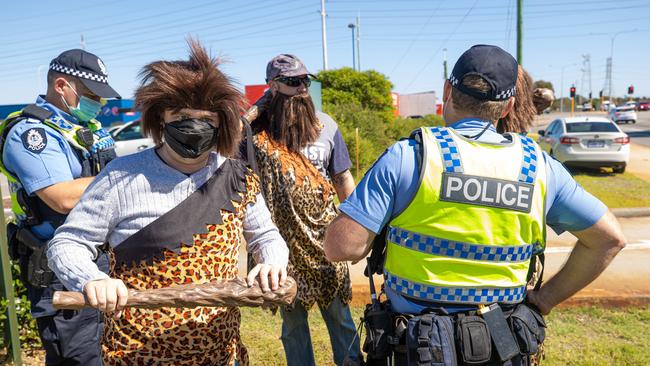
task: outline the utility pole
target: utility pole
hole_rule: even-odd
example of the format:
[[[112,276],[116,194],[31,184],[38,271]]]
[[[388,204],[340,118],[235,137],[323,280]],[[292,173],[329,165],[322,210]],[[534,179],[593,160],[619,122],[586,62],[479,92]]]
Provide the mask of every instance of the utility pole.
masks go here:
[[[517,61],[520,66],[523,62],[522,56],[523,50],[522,51],[523,43],[523,0],[517,0]]]
[[[447,80],[448,76],[447,63],[447,50],[445,47],[443,50],[443,64],[444,80]]]
[[[321,13],[322,37],[323,62],[323,70],[327,70],[328,68],[327,42],[326,18],[325,6],[325,0],[321,0]]]
[[[588,97],[589,103],[592,104],[592,90],[591,73],[591,69],[590,54],[586,54],[582,56],[583,58],[583,84],[585,84],[585,78],[586,80],[586,85],[583,85],[582,88],[585,92],[589,92],[585,95],[583,95],[583,98]]]
[[[608,57],[606,61],[606,71],[605,84],[603,88],[603,94],[605,94],[608,96],[608,100],[611,102],[612,90],[612,61],[611,57]]]
[[[80,39],[80,48],[83,50],[87,49],[86,48],[86,46],[83,34],[81,34]]]
[[[360,55],[360,14],[358,14],[356,20],[356,46],[357,50],[356,54],[357,66],[357,71],[361,72]]]
[[[582,72],[581,77],[580,90],[579,88],[581,98],[579,98],[578,104],[584,103],[584,99],[589,99],[589,103],[591,103],[592,88],[591,81],[591,77],[590,54],[582,54],[583,61],[581,70]]]
[[[352,32],[351,31],[352,37],[352,65],[354,70],[356,70],[357,60],[356,62],[355,52],[356,54],[355,47],[355,30],[356,26],[354,23],[350,23],[349,25],[348,23],[348,28],[350,28]]]

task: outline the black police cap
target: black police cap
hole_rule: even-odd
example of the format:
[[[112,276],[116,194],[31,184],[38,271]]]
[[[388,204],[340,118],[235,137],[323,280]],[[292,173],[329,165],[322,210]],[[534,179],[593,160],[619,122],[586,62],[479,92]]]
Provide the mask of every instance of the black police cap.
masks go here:
[[[475,45],[461,55],[455,65],[449,78],[451,85],[462,92],[481,100],[503,101],[515,95],[518,70],[518,66],[517,62],[512,55],[497,46],[489,45]],[[488,93],[468,87],[462,84],[462,80],[468,75],[477,75],[486,81],[491,86],[491,91]]]
[[[50,62],[50,69],[60,73],[70,75],[79,79],[91,92],[100,97],[108,99],[113,98],[121,98],[119,94],[108,84],[108,76],[106,68],[101,59],[92,53],[79,49],[72,49],[63,52]]]

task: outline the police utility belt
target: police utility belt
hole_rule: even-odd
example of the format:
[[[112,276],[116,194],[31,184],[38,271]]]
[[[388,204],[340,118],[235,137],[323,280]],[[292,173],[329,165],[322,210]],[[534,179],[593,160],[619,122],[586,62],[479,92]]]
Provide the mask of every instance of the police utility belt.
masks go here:
[[[498,304],[492,304],[473,311],[449,314],[443,309],[430,309],[419,315],[397,314],[391,312],[389,303],[383,301],[378,308],[369,303],[364,313],[366,336],[363,349],[367,354],[367,365],[423,365],[500,364],[517,356],[530,357],[538,354],[545,337],[545,325],[543,317],[527,304],[522,303],[504,313]]]
[[[366,271],[369,276],[371,299],[371,303],[366,306],[362,320],[366,331],[366,338],[363,345],[363,350],[367,355],[366,365],[401,365],[416,366],[443,365],[447,366],[464,365],[500,364],[520,355],[525,361],[521,365],[528,365],[529,358],[541,354],[545,335],[546,324],[538,310],[531,304],[523,303],[507,306],[504,310],[499,304],[479,305],[477,309],[450,314],[443,308],[430,308],[417,315],[392,313],[389,301],[381,302],[376,293],[371,273],[375,273],[371,264],[374,258],[370,257]]]

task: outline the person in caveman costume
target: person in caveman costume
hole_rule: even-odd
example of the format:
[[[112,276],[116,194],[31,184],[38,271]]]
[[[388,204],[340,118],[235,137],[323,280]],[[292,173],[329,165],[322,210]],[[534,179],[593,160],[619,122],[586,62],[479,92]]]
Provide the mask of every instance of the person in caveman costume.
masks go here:
[[[155,309],[125,308],[129,288],[139,290],[165,288],[175,285],[234,279],[238,276],[238,256],[243,237],[257,264],[247,275],[249,286],[257,277],[263,292],[277,289],[286,281],[288,249],[273,222],[260,192],[259,179],[243,162],[232,158],[240,142],[241,130],[242,95],[218,68],[219,61],[211,57],[198,42],[191,40],[189,60],[151,62],[141,71],[142,83],[135,93],[136,108],[142,113],[142,130],[157,143],[157,147],[117,159],[104,170],[89,187],[65,223],[57,232],[48,249],[49,265],[69,290],[83,291],[91,305],[115,316],[107,318],[102,344],[105,365],[132,365],[155,364],[180,365],[247,365],[248,356],[239,334],[240,310],[236,307],[163,308]],[[93,261],[100,247],[106,248],[112,258],[110,276],[99,271]]]

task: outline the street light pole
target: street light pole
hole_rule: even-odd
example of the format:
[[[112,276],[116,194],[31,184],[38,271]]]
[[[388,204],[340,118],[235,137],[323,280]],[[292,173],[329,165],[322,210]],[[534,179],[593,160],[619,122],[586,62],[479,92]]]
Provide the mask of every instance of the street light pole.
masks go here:
[[[517,61],[519,65],[523,65],[523,0],[518,0],[517,5]]]
[[[322,37],[323,64],[323,70],[327,70],[328,68],[327,42],[326,18],[325,5],[325,0],[321,0],[321,9],[320,13],[321,17]]]
[[[639,29],[634,28],[636,29],[624,31],[620,31],[616,33],[611,37],[610,56],[610,63],[609,84],[609,98],[610,104],[612,101],[612,89],[613,59],[613,52],[614,42],[617,36],[621,34],[635,32]]]
[[[560,111],[562,114],[563,110],[563,105],[564,87],[564,83],[563,85],[564,77],[564,71],[566,67],[573,66],[576,64],[574,63],[570,64],[568,64],[561,67],[561,82],[560,86],[561,90],[560,103]]]
[[[360,24],[360,15],[358,15],[356,19],[356,48],[357,50],[356,55],[357,67],[357,71],[361,71],[360,54],[361,56],[360,47],[360,33],[361,29]]]
[[[352,65],[354,70],[358,69],[357,68],[356,65],[356,58],[355,53],[356,55],[355,48],[355,27],[356,27],[354,23],[351,23],[347,25],[349,26],[347,27],[351,29],[352,41],[352,57],[353,61]]]
[[[443,50],[443,70],[444,80],[447,80],[448,76],[447,67],[447,50],[445,47]]]

